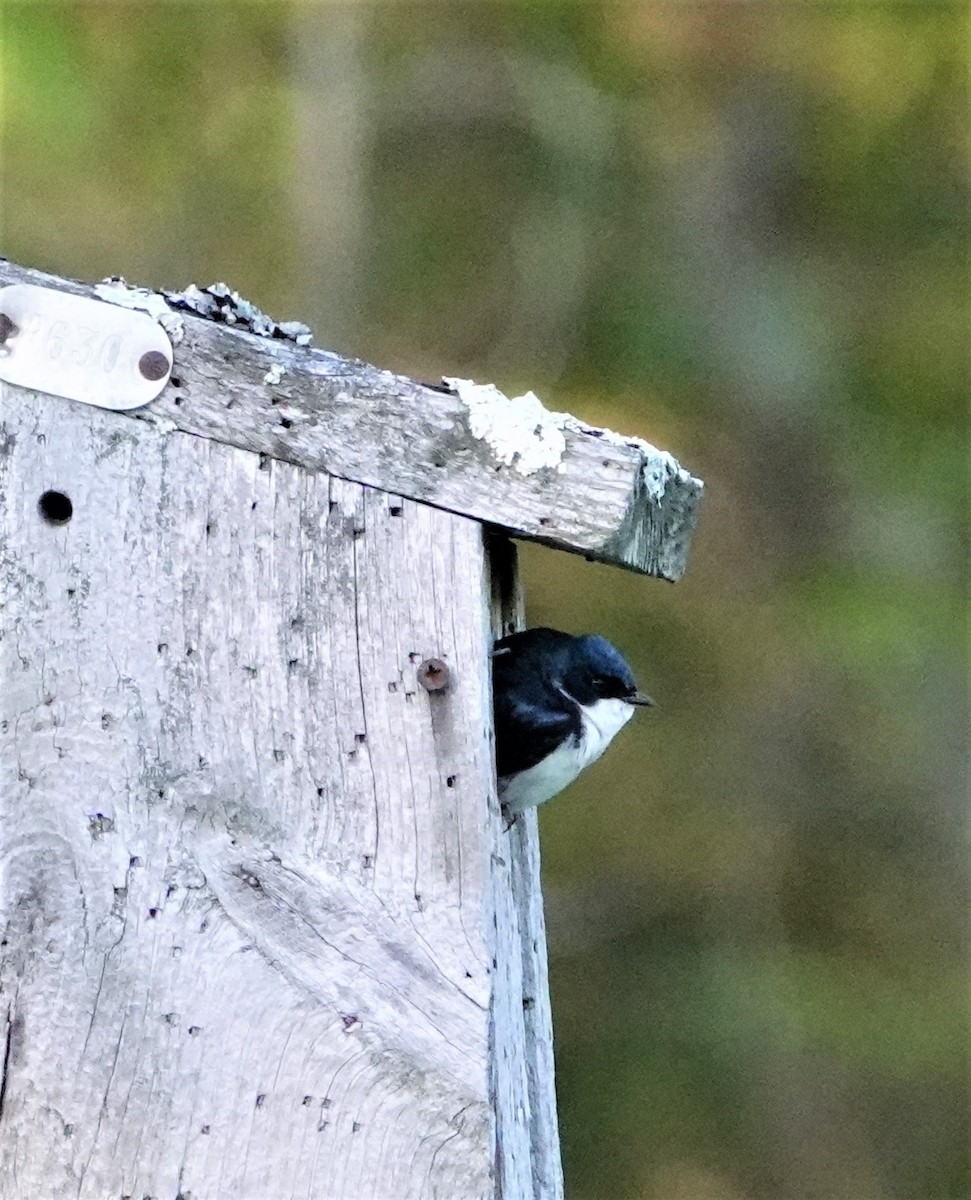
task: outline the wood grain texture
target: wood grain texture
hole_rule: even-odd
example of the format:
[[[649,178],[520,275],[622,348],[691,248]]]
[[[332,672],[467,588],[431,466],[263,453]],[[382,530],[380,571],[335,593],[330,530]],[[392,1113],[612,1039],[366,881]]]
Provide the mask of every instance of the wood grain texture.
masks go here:
[[[174,377],[159,398],[130,418],[157,422],[166,430],[179,430],[382,489],[503,528],[509,533],[651,575],[676,581],[683,572],[703,486],[667,454],[642,441],[591,428],[570,417],[560,423],[564,447],[557,466],[524,473],[514,461],[505,460],[487,435],[475,435],[469,407],[460,397],[331,353],[258,337],[204,319],[182,315],[183,339],[175,347]],[[92,295],[92,288],[0,261],[0,284],[27,282]]]
[[[499,1159],[500,1196],[542,1200],[563,1200],[563,1185],[555,1091],[552,1018],[548,980],[546,933],[540,873],[540,848],[537,809],[518,814],[508,829],[493,827],[494,898],[499,970],[494,984],[493,1015],[496,1053],[492,1063],[498,1137],[503,1153]],[[525,608],[514,543],[495,535],[488,540],[493,634],[496,638],[525,628]]]
[[[520,845],[536,856],[536,822],[506,836],[496,800],[490,739],[488,569],[480,524],[387,493],[131,418],[7,387],[2,388],[2,755],[0,1027],[7,1044],[0,1101],[0,1193],[7,1199],[355,1200],[418,1197],[553,1200],[559,1195],[555,1133],[536,1136],[553,1100],[536,857],[523,875]],[[428,656],[444,658],[452,675],[449,690],[432,695],[416,684],[416,667]],[[38,496],[53,487],[72,499],[72,520],[52,526],[39,515]]]

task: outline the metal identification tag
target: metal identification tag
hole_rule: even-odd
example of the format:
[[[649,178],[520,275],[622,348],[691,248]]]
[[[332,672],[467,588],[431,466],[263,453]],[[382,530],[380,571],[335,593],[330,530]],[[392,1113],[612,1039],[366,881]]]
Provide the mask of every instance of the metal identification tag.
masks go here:
[[[34,285],[20,284],[0,288],[0,381],[114,410],[130,410],[146,404],[159,395],[169,378],[173,355],[170,340],[160,325],[146,314],[104,302]]]

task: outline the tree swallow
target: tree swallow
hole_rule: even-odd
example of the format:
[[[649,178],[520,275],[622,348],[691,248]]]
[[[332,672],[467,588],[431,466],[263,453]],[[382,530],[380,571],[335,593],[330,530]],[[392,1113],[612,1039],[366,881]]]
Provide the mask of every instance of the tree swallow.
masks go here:
[[[635,706],[652,706],[651,698],[638,692],[628,663],[611,643],[597,635],[573,635],[547,628],[535,628],[500,639],[493,650],[493,682],[499,798],[505,810],[514,814],[547,801],[571,783],[585,767],[599,758],[614,736],[633,715]]]

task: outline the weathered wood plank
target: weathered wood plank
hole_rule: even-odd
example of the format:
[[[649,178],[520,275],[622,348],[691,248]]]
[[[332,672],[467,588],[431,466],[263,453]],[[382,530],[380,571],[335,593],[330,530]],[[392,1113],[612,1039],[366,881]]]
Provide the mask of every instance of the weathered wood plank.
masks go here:
[[[493,1064],[498,1138],[504,1152],[498,1161],[502,1196],[528,1197],[532,1200],[563,1200],[563,1185],[555,1091],[552,1018],[549,994],[545,924],[540,874],[540,844],[536,808],[519,815],[509,829],[494,827],[493,853],[498,974],[494,982],[493,1017],[498,1052]],[[516,546],[503,537],[489,539],[493,634],[498,637],[525,627],[525,610],[518,572]]]
[[[529,1029],[522,1008],[526,948],[495,793],[489,739],[487,568],[482,529],[476,522],[217,443],[49,397],[3,388],[2,491],[2,789],[0,919],[6,932],[0,979],[8,1045],[3,1087],[0,1193],[10,1200],[186,1195],[214,1200],[494,1197],[501,1178],[510,1197],[548,1200],[558,1194],[535,1165]],[[433,655],[449,663],[451,688],[432,695],[416,684],[417,664]],[[59,527],[40,518],[37,497],[52,487],[71,497],[73,518]],[[496,982],[496,965],[518,976],[518,996]]]
[[[703,486],[666,453],[643,441],[588,427],[573,418],[508,400],[500,394],[461,386],[455,391],[438,390],[334,354],[262,338],[190,315],[180,315],[182,340],[175,348],[173,379],[159,398],[132,416],[343,478],[372,486],[501,527],[512,534],[673,581],[682,575]],[[0,284],[27,282],[92,295],[93,288],[0,261]]]

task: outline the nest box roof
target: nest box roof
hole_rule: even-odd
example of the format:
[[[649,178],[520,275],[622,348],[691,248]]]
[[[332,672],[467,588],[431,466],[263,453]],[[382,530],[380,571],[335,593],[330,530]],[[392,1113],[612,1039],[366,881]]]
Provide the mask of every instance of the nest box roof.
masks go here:
[[[428,385],[306,345],[310,334],[303,325],[278,325],[227,288],[158,293],[128,287],[120,281],[93,288],[0,261],[0,286],[25,283],[90,296],[150,312],[169,334],[175,350],[171,378],[159,397],[129,415],[388,491],[499,527],[508,533],[671,581],[682,576],[703,486],[669,454],[641,440],[592,427],[566,414],[549,412],[532,393],[509,399],[495,387],[452,378]]]

